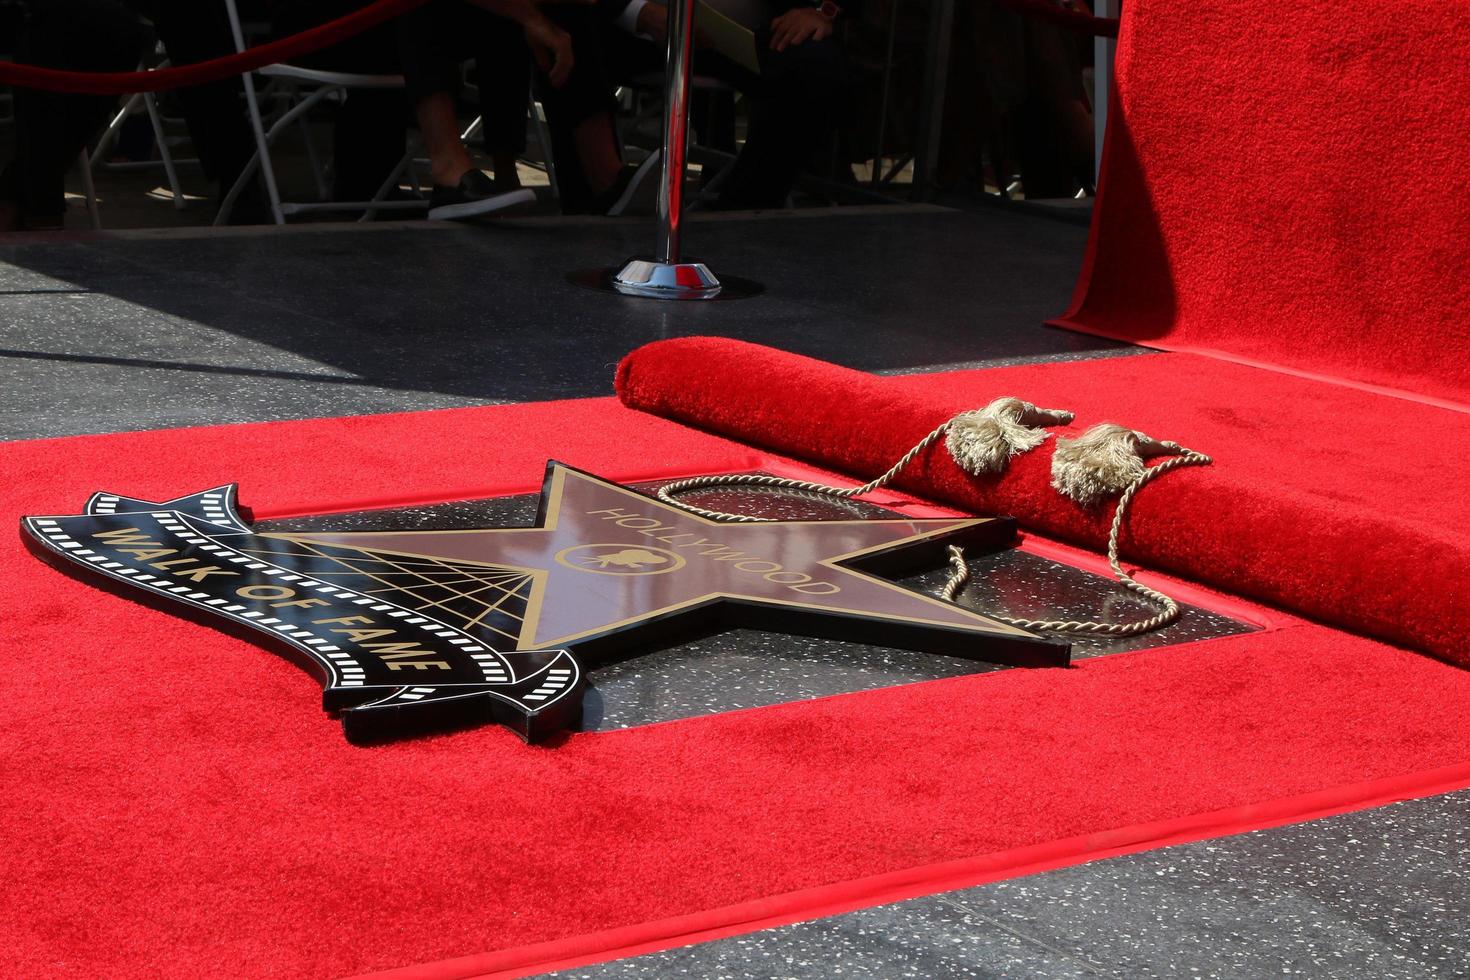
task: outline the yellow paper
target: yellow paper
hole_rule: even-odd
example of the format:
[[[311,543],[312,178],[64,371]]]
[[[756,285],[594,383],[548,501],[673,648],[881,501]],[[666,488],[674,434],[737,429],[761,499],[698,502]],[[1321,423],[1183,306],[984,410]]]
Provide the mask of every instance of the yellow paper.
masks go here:
[[[754,31],[716,9],[704,0],[700,0],[696,5],[696,25],[704,39],[713,49],[754,74],[760,74],[761,70]]]

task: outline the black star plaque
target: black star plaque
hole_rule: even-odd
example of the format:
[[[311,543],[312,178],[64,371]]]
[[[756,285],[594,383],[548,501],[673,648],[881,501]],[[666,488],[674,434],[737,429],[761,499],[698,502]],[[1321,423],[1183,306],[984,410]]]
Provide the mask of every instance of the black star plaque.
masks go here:
[[[339,713],[350,739],[368,741],[494,720],[535,742],[573,725],[579,719],[585,663],[608,662],[680,633],[735,626],[893,646],[1016,665],[1064,665],[1069,648],[883,578],[940,562],[949,543],[1001,546],[1014,539],[1014,522],[999,518],[800,521],[743,524],[715,522],[555,462],[549,464],[536,525],[528,528],[258,534],[237,510],[233,485],[157,503],[102,491],[92,496],[82,514],[24,518],[25,540],[42,559],[113,591],[245,635],[284,653],[322,679],[324,708]]]

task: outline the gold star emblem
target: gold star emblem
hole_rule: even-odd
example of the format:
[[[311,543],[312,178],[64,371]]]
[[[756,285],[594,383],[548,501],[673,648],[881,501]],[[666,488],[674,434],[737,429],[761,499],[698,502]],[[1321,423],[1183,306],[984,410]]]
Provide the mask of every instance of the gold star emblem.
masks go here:
[[[997,518],[794,521],[743,524],[712,521],[554,461],[548,467],[537,523],[534,527],[435,531],[385,531],[268,534],[264,537],[385,555],[453,562],[521,572],[531,577],[530,593],[516,645],[518,649],[568,648],[592,663],[617,659],[630,646],[693,630],[741,626],[794,634],[856,641],[1017,665],[1065,665],[1068,647],[880,577],[941,563],[945,546],[961,542],[995,547],[1014,538],[1013,523]]]

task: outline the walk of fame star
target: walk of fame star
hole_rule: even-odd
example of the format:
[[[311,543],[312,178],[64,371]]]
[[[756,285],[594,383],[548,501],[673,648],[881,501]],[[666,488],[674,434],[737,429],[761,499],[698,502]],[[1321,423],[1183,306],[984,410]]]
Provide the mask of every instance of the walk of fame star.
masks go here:
[[[1025,666],[1066,665],[1070,648],[969,610],[906,588],[879,576],[938,565],[948,544],[1004,545],[1014,538],[1013,522],[998,518],[790,521],[742,524],[712,521],[555,461],[548,464],[537,523],[533,527],[432,531],[387,531],[269,534],[264,537],[310,546],[337,546],[369,553],[499,569],[531,576],[531,586],[515,647],[520,650],[566,648],[593,664],[626,656],[637,645],[693,630],[742,626],[793,634],[855,641]]]

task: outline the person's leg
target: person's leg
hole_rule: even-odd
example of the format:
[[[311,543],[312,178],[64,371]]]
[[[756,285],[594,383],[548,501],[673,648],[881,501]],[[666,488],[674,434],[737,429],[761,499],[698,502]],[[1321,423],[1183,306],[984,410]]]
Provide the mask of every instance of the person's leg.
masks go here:
[[[607,110],[586,117],[573,128],[573,137],[580,163],[591,187],[600,194],[614,184],[622,169],[623,163],[619,152],[612,114]]]
[[[736,128],[736,107],[734,93],[722,89],[699,93],[691,100],[691,127],[700,145],[732,154],[737,151]]]
[[[1051,156],[1051,179],[1035,189],[1036,196],[1071,196],[1075,186],[1090,189],[1093,183],[1094,131],[1091,108],[1082,82],[1082,66],[1076,38],[1070,33],[1054,25],[1029,24],[1028,29],[1030,79],[1032,100],[1036,105],[1034,121],[1037,132],[1032,144],[1030,157]],[[1033,194],[1029,173],[1025,184],[1028,197]],[[1033,163],[1033,169],[1042,170],[1044,165]]]
[[[818,152],[827,147],[844,107],[847,90],[847,70],[842,50],[835,37],[794,45],[780,52],[770,50],[762,33],[758,35],[764,73],[758,78],[738,70],[725,73],[746,95],[751,114],[746,143],[720,193],[723,207],[779,207],[786,199],[798,174]]]
[[[340,201],[360,201],[370,199],[403,159],[407,151],[408,101],[401,91],[362,89],[349,92],[334,121],[334,197]]]
[[[482,140],[485,151],[491,158],[497,187],[512,189],[520,186],[515,162],[526,152],[527,111],[531,89],[532,57],[520,28],[508,19],[491,16],[480,18],[485,36],[477,51],[475,68],[482,128]]]
[[[420,97],[414,104],[414,111],[430,161],[431,176],[435,184],[441,186],[454,186],[466,174],[475,168],[472,159],[460,138],[457,113],[453,96],[446,92],[437,92]]]
[[[758,76],[712,50],[695,52],[694,73],[723,81],[743,94],[751,116],[746,142],[721,186],[720,205],[726,207],[779,207],[787,197],[798,173],[818,151],[826,149],[846,104],[848,80],[844,54],[835,38],[795,45],[782,52],[770,51],[768,31],[762,30],[757,39],[763,70]],[[623,38],[610,40],[611,63],[620,82],[638,75],[662,71],[662,56],[655,44]]]
[[[227,193],[256,152],[253,135],[241,101],[242,83],[239,78],[231,78],[175,91],[206,179],[219,183],[221,194]],[[125,0],[128,5],[151,20],[171,62],[178,65],[192,64],[233,53],[234,46],[223,3],[194,0]]]
[[[407,148],[408,99],[402,91],[390,89],[351,89],[334,115],[333,150],[334,198],[339,201],[369,200],[402,160]],[[292,62],[324,70],[374,75],[400,74],[396,29],[385,23]],[[273,21],[274,33],[279,36],[295,34],[361,8],[360,0],[299,0],[280,9]]]
[[[535,194],[525,189],[502,189],[476,167],[461,139],[455,95],[459,87],[460,63],[470,54],[485,12],[456,0],[439,0],[418,8],[399,20],[399,40],[405,79],[430,161],[434,186],[428,216],[431,220],[461,220],[535,206]]]
[[[459,87],[459,65],[464,56],[462,49],[462,4],[455,0],[435,0],[402,16],[398,21],[400,55],[408,92],[430,161],[431,175],[436,186],[453,187],[474,168],[472,159],[461,141],[455,97]]]
[[[611,25],[601,25],[599,29],[600,46],[605,73],[615,85],[629,85],[641,77],[655,73],[661,73],[664,69],[664,53],[661,45],[630,34],[618,27]],[[696,71],[700,70],[702,52],[696,51]]]
[[[4,220],[34,228],[60,227],[64,208],[64,176],[117,103],[116,98],[61,94],[16,87],[14,94],[16,129],[15,157],[6,169],[2,188],[12,207]],[[111,0],[38,0],[26,6],[14,54],[17,63],[74,71],[126,71],[136,66],[145,35],[135,15]]]
[[[554,88],[539,78],[537,89],[551,128],[563,209],[571,213],[600,210],[600,199],[613,190],[624,174],[614,123],[613,86],[609,80],[598,25],[593,12],[568,5],[548,5],[545,12],[572,37],[575,66],[570,78],[561,88]]]

